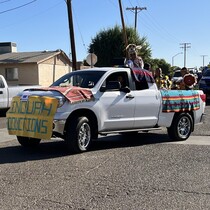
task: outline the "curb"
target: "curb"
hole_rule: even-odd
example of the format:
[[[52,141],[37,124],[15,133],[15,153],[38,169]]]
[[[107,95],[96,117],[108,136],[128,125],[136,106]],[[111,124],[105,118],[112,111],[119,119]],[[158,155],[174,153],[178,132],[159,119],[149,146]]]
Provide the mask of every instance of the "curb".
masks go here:
[[[16,136],[14,135],[9,135],[7,129],[8,128],[2,128],[4,129],[0,129],[0,135],[1,139],[0,137],[0,143],[9,141],[16,140]]]

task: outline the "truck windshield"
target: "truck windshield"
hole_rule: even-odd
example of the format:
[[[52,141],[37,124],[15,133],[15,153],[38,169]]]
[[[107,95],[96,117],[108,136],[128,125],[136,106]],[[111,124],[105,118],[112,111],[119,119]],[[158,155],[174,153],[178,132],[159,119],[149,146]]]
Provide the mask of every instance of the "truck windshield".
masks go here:
[[[93,71],[89,70],[85,71],[79,71],[79,70],[67,74],[63,76],[52,84],[51,87],[54,86],[63,86],[63,87],[71,85],[74,86],[85,88],[92,88],[96,85],[99,80],[103,75],[106,72],[104,71]]]

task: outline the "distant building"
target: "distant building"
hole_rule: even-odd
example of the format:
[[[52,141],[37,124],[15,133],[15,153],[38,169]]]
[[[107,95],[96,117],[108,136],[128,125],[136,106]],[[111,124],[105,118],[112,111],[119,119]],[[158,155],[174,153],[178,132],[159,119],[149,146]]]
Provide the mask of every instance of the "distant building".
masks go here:
[[[21,52],[17,52],[17,47],[15,43],[9,42],[0,43],[0,74],[5,77],[9,85],[35,85],[48,86],[63,75],[71,71],[71,64],[70,60],[66,54],[61,50],[49,51]]]

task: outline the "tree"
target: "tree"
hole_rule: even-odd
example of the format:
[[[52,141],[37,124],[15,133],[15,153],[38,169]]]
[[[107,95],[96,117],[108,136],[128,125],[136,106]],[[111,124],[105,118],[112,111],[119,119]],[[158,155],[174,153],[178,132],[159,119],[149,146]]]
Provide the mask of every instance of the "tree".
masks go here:
[[[96,66],[113,66],[113,59],[116,58],[125,58],[126,54],[125,47],[126,49],[126,47],[123,40],[123,31],[120,27],[116,25],[114,28],[110,28],[106,30],[102,30],[92,39],[88,49],[89,53],[94,53],[96,54],[98,58],[98,63],[97,61]],[[132,43],[137,45],[141,45],[142,47],[138,54],[139,55],[144,59],[150,59],[151,57],[151,49],[148,42],[146,41],[146,37],[144,37],[140,38],[133,27],[127,27],[126,30],[128,42],[129,44]]]
[[[145,63],[149,63],[151,66],[152,70],[155,70],[156,68],[160,68],[162,69],[162,73],[166,75],[171,75],[171,65],[168,63],[163,59],[159,59],[155,58],[156,59],[151,58],[149,59],[144,60]]]
[[[169,73],[170,68],[170,64],[168,63],[163,59],[153,59],[153,65],[156,65],[156,68],[159,67],[162,69],[162,73],[168,75]]]

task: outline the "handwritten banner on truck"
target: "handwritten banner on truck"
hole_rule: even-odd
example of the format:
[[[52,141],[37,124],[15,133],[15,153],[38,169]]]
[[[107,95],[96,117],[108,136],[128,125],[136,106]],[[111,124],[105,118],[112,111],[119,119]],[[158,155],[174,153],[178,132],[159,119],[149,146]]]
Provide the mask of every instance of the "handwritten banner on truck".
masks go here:
[[[27,100],[21,100],[21,97],[15,96],[12,101],[11,106],[6,115],[7,119],[7,128],[10,135],[24,136],[29,137],[43,139],[50,139],[52,134],[53,122],[53,118],[55,114],[57,107],[58,102],[57,99],[49,97],[29,96]]]

